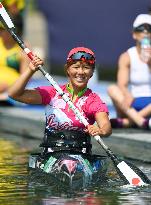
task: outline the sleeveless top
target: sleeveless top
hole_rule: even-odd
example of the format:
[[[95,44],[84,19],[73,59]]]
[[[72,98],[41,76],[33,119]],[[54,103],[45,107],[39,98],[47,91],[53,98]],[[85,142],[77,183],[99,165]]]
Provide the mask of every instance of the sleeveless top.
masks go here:
[[[47,106],[46,107],[45,111],[46,119],[46,126],[45,131],[48,132],[52,130],[72,130],[83,131],[84,126],[75,115],[75,113],[70,109],[68,105],[62,98],[55,89],[51,86],[42,86],[35,89],[39,91],[39,92],[42,98],[42,104]],[[88,88],[87,88],[83,95],[78,97],[77,98],[73,103],[81,112],[87,120],[89,124],[94,124],[95,120],[95,116],[97,112],[104,112],[108,113],[108,109],[106,105],[100,98],[97,94],[92,92],[93,91]],[[70,99],[73,95],[68,91],[67,86],[68,85],[63,85],[61,86],[60,86],[64,93],[66,93]]]
[[[139,97],[147,97],[151,96],[151,70],[150,70],[148,65],[142,61],[141,60],[139,57],[136,47],[132,47],[128,49],[128,53],[130,57],[130,86],[131,92],[134,98]]]
[[[17,44],[13,47],[9,49],[6,48],[3,43],[2,39],[0,37],[0,82],[3,83],[3,82],[8,84],[9,85],[10,85],[16,81],[16,80],[19,76],[20,63],[21,57],[21,50]]]

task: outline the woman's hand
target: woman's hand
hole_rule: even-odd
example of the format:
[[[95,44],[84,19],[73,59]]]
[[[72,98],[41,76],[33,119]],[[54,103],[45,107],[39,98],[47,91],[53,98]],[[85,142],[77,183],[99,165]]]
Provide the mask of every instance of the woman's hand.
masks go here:
[[[36,72],[37,71],[39,66],[43,66],[44,63],[43,62],[39,57],[35,55],[33,58],[34,59],[30,62],[29,66],[30,70],[33,70],[31,71]]]
[[[87,127],[88,128],[83,131],[87,132],[92,136],[101,135],[101,131],[99,127],[95,125],[90,125]]]

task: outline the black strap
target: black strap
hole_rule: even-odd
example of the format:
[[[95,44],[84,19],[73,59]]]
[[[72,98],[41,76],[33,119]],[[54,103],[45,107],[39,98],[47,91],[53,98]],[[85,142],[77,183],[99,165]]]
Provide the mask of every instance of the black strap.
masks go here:
[[[84,148],[86,149],[86,152],[88,152],[90,151],[92,146],[91,143],[91,138],[87,133],[80,131],[68,131],[66,130],[60,131],[52,130],[54,131],[45,132],[45,135],[43,141],[40,145],[40,147],[51,147],[54,151],[63,150],[71,150],[71,149],[75,150],[80,151]]]

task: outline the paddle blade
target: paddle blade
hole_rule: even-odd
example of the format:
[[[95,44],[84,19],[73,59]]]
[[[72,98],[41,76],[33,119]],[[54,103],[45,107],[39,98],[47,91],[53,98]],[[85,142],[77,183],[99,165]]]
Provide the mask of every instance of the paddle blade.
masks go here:
[[[127,184],[129,184],[133,186],[141,186],[149,184],[151,184],[151,183],[147,176],[137,167],[133,164],[131,163],[120,159],[116,156],[113,153],[109,148],[107,151],[106,149],[108,156],[109,156],[113,162],[116,168],[119,175],[123,181]]]
[[[140,175],[140,177],[143,181],[145,184],[151,184],[151,182],[149,178],[137,167],[135,165],[128,161],[125,161],[130,168],[131,166],[131,170],[132,168],[135,172],[135,174],[136,172],[139,177]]]
[[[105,145],[103,141],[99,136],[95,136],[95,138],[100,145],[101,145],[113,162],[119,175],[123,181],[127,184],[129,184],[133,186],[141,186],[149,184],[151,184],[150,180],[148,178],[139,168],[128,162],[126,163],[125,161],[121,160]]]
[[[2,4],[1,2],[0,4],[0,14],[2,21],[9,29],[14,28],[14,25],[11,19],[10,18],[10,17],[5,9]]]
[[[141,170],[134,166],[135,165],[130,166],[130,163],[126,163],[125,161],[122,161],[118,164],[117,165],[118,168],[122,174],[126,179],[129,183],[130,185],[135,186],[142,186],[148,184],[149,184],[150,181],[147,177]]]

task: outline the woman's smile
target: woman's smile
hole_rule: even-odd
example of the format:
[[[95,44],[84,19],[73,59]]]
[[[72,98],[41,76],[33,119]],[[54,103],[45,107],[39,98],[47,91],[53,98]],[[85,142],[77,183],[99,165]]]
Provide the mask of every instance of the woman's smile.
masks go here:
[[[93,75],[93,71],[92,67],[88,64],[84,62],[78,61],[77,62],[71,65],[67,70],[68,75],[70,80],[73,85],[79,86],[83,88],[83,86],[86,86],[89,80],[92,76]]]
[[[83,82],[87,81],[87,78],[84,76],[76,76],[74,79],[78,82],[80,83]]]

